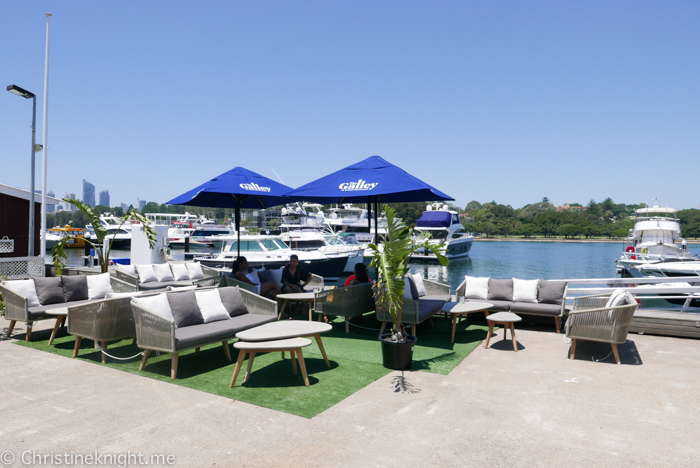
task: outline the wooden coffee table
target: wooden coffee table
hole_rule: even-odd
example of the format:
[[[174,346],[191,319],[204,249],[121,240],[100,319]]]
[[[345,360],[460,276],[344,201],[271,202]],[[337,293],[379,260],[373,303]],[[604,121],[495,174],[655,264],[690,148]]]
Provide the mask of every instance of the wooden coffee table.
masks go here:
[[[256,354],[261,353],[285,351],[289,351],[291,355],[293,374],[297,375],[295,354],[297,355],[304,380],[305,386],[309,386],[309,382],[304,359],[301,348],[311,345],[311,341],[306,338],[292,338],[283,340],[267,341],[259,341],[251,342],[241,341],[234,343],[234,347],[240,350],[238,358],[230,384],[231,389],[234,385],[246,355],[250,353],[247,369],[245,375],[244,382],[248,381],[253,362]]]
[[[48,315],[56,316],[56,322],[48,343],[48,345],[52,345],[55,338],[60,327],[66,322],[68,311],[68,307],[62,307],[60,308],[50,309],[44,312]]]
[[[309,321],[313,320],[312,319],[312,308],[311,306],[314,300],[314,292],[307,292],[303,293],[288,293],[278,294],[277,297],[283,299],[284,301],[278,317],[279,321],[289,301],[306,302],[308,309]]]
[[[485,302],[449,302],[444,304],[442,311],[450,314],[451,322],[450,321],[451,333],[451,343],[454,343],[456,327],[458,318],[473,312],[484,312],[488,318],[488,309],[494,306],[493,304]]]
[[[279,321],[269,323],[236,333],[238,340],[251,342],[268,341],[299,337],[314,337],[329,370],[331,367],[319,334],[332,330],[332,325],[320,322],[286,321]]]
[[[517,315],[510,312],[497,312],[497,313],[490,315],[486,318],[489,324],[489,329],[487,339],[484,347],[487,348],[491,337],[493,334],[494,325],[502,325],[504,328],[504,340],[507,340],[507,331],[510,327],[514,351],[517,352],[517,343],[514,328],[514,323],[523,320]]]

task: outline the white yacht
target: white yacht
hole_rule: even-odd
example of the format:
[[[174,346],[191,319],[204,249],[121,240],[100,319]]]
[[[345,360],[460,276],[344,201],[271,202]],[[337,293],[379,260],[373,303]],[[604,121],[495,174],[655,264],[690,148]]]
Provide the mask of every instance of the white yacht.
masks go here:
[[[288,263],[291,255],[296,254],[300,262],[312,273],[330,280],[337,280],[343,271],[348,257],[336,257],[328,256],[316,251],[308,251],[293,250],[284,242],[280,236],[256,235],[240,235],[240,252],[248,261],[250,266],[254,268],[261,268],[266,267],[270,269],[280,268]],[[194,260],[211,267],[222,268],[230,268],[238,255],[238,241],[237,236],[227,235],[217,236],[223,243],[221,252],[216,255],[209,255],[195,256]]]
[[[365,242],[369,243],[374,242],[374,235],[375,231],[374,224],[374,219],[368,219],[368,212],[365,208],[355,207],[351,204],[344,204],[342,208],[338,207],[329,209],[329,214],[325,217],[325,221],[332,230],[337,233],[354,233],[358,241],[363,243]],[[386,233],[386,217],[381,215],[378,219],[378,235],[383,237]]]
[[[460,222],[458,212],[450,210],[446,204],[442,206],[438,203],[429,205],[421,217],[416,221],[414,241],[423,233],[431,233],[431,238],[430,242],[437,245],[444,244],[446,248],[445,256],[451,260],[467,257],[473,244],[474,236],[468,232]],[[437,257],[427,249],[420,248],[411,258],[411,262],[437,262]]]
[[[624,250],[621,257],[615,261],[618,274],[624,277],[635,277],[648,276],[649,265],[661,266],[666,263],[680,263],[691,262],[691,266],[698,263],[687,249],[687,242],[681,238],[680,224],[675,215],[676,209],[659,206],[658,199],[655,199],[651,207],[637,209],[633,218],[636,222],[634,227],[630,232],[630,236],[624,241]],[[645,264],[644,272],[640,267]]]
[[[216,224],[215,220],[209,219],[202,215],[195,215],[185,212],[184,214],[162,213],[149,213],[145,214],[146,218],[150,220],[153,225],[165,225],[169,226],[168,232],[169,244],[172,248],[184,248],[185,242],[185,237],[190,236],[189,244],[191,248],[202,247],[210,247],[215,245],[210,238],[221,235],[232,235],[236,233],[235,228],[232,223],[224,224]]]
[[[104,213],[100,218],[101,223],[107,231],[108,233],[105,239],[112,239],[112,247],[118,249],[131,247],[131,224],[129,220],[122,224],[121,218],[114,216],[110,213]],[[93,228],[91,224],[87,224],[86,227],[87,232],[85,237],[92,241],[96,241],[96,236]]]

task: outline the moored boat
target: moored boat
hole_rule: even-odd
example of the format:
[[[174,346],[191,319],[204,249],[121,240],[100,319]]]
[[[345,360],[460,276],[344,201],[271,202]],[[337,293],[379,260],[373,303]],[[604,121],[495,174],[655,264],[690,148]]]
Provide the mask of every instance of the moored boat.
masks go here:
[[[468,257],[474,238],[472,234],[468,233],[459,220],[457,211],[449,210],[447,205],[436,204],[428,205],[422,216],[416,221],[414,241],[417,241],[421,234],[427,233],[431,235],[430,243],[436,245],[444,245],[446,249],[444,255],[450,260]],[[427,249],[421,248],[411,258],[411,262],[424,262],[437,263],[437,257]]]

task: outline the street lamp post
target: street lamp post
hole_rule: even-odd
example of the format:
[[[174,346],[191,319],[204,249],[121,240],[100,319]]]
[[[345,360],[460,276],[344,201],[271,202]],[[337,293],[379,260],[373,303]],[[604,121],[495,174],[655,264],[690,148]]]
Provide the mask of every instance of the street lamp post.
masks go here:
[[[33,100],[32,140],[31,145],[31,177],[30,181],[29,212],[29,238],[28,256],[30,257],[34,256],[35,206],[34,200],[35,196],[35,154],[36,150],[35,137],[36,115],[36,96],[32,93],[22,88],[15,85],[11,85],[6,88],[7,90],[12,93],[25,98]]]

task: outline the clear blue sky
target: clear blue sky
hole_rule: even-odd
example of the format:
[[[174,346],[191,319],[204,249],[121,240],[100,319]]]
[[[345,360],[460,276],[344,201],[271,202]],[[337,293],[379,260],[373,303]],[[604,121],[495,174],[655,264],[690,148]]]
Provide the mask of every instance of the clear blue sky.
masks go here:
[[[272,178],[274,169],[288,186],[296,187],[372,155],[379,155],[454,197],[458,205],[494,200],[517,208],[546,196],[554,203],[600,201],[609,196],[619,203],[650,202],[654,196],[676,208],[696,208],[700,203],[697,172],[700,152],[700,1],[481,1],[312,1],[204,1],[47,1],[15,2],[0,15],[0,85],[16,84],[37,93],[37,142],[41,143],[46,11],[51,13],[49,136],[49,186],[59,197],[70,191],[81,195],[83,178],[110,192],[112,205],[144,199],[162,203],[233,167],[242,166]],[[28,188],[31,103],[2,90],[0,97],[0,183]],[[41,182],[40,158],[37,164],[37,188]]]

